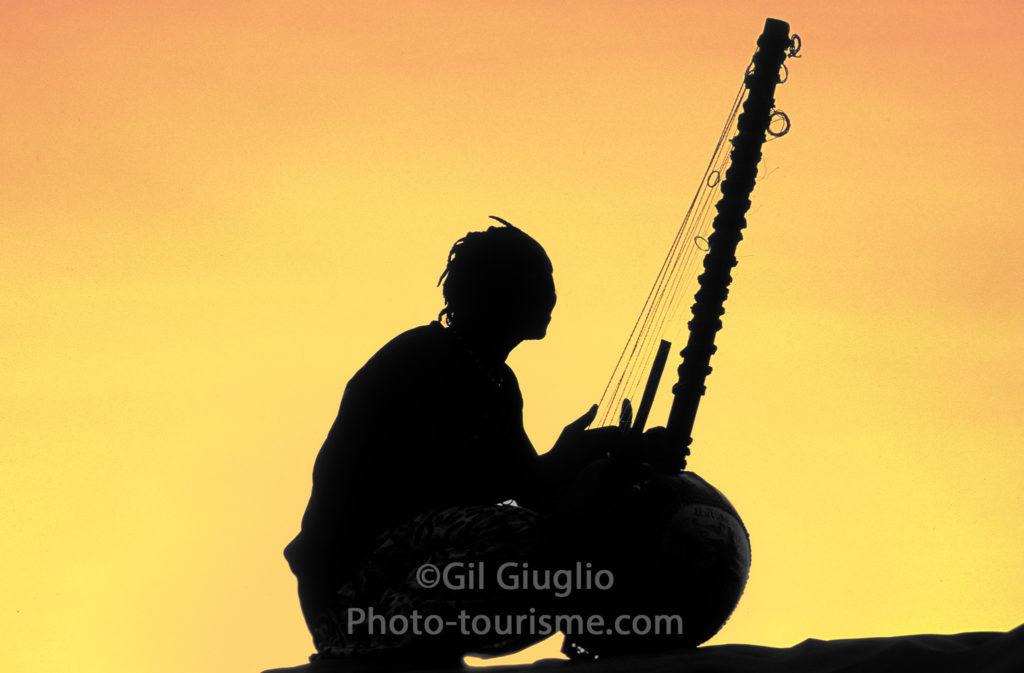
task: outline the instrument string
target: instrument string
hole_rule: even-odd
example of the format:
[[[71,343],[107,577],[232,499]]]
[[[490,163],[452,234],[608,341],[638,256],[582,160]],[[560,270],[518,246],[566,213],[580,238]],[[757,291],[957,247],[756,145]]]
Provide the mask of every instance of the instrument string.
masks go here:
[[[692,295],[700,280],[694,267],[702,263],[711,247],[712,232],[717,211],[717,205],[732,152],[723,152],[727,140],[732,143],[739,113],[744,101],[749,79],[754,73],[754,59],[751,58],[700,183],[672,240],[671,244],[617,360],[599,401],[599,422],[606,425],[619,419],[619,411],[626,399],[632,400],[645,380],[658,339],[667,332],[674,338],[688,331],[689,325],[684,316],[678,316],[686,302],[682,301],[684,295]],[[770,114],[765,143],[786,135],[790,129],[790,120],[786,113],[773,107]],[[786,56],[797,58],[801,47],[799,35],[793,34]],[[784,63],[778,77],[778,84],[787,81],[789,73]]]
[[[696,224],[691,242],[684,253],[681,263],[681,269],[674,279],[672,288],[670,292],[670,302],[675,306],[681,297],[678,288],[681,282],[688,279],[692,280],[692,269],[694,258],[699,257],[702,250],[697,243],[698,239],[706,241],[706,236],[710,223],[708,214],[719,190],[707,189],[702,196],[702,201],[695,219]],[[720,159],[718,165],[712,175],[716,174],[721,175],[729,161],[727,155],[723,155]],[[661,329],[665,321],[664,315],[657,329]],[[716,182],[716,186],[720,183]]]
[[[644,369],[639,366],[649,360],[660,327],[664,325],[666,294],[673,300],[681,277],[688,269],[694,246],[688,243],[700,228],[710,204],[712,192],[707,187],[718,187],[727,158],[721,151],[738,112],[745,88],[741,85],[723,128],[699,187],[676,235],[652,289],[617,364],[618,378],[614,372],[601,402],[602,406],[608,390],[614,380],[611,398],[612,404],[604,408],[603,420],[613,418],[622,398],[634,395],[644,377]],[[683,266],[681,271],[680,263],[684,258]],[[692,217],[696,209],[697,217]]]
[[[685,231],[699,194],[699,189],[691,203],[681,225],[677,231],[660,269],[622,351],[599,403],[604,409],[602,421],[610,420],[617,413],[620,388],[632,372],[631,364],[635,362],[636,351],[640,344],[640,339],[637,333],[643,334],[646,330],[651,316],[655,311],[655,307],[660,301],[666,279],[666,273],[671,261],[675,259],[679,247],[684,238]],[[603,403],[613,382],[615,383],[611,398],[614,403],[605,408]],[[624,360],[626,364],[620,369]],[[629,357],[625,355],[628,349]],[[617,379],[615,373],[619,374]]]
[[[654,309],[653,325],[644,336],[649,338],[641,347],[636,369],[639,374],[627,389],[625,396],[631,398],[636,394],[660,336],[664,334],[665,325],[674,325],[672,320],[684,294],[681,290],[689,289],[695,282],[694,261],[702,258],[697,242],[710,228],[709,212],[719,192],[718,188],[729,160],[728,154],[722,151],[725,138],[720,138],[720,143],[716,148],[717,157],[713,157],[714,169],[707,172],[699,189],[700,199],[689,229],[682,238],[685,247],[677,255],[669,274],[668,289],[660,297],[662,304]],[[736,102],[723,128],[723,136],[727,136],[738,112]],[[742,88],[736,98],[742,96]]]
[[[698,188],[677,231],[639,314],[632,328],[599,401],[601,409],[600,422],[605,425],[615,419],[622,400],[634,396],[646,374],[643,366],[652,357],[653,349],[666,323],[671,324],[679,303],[682,280],[692,273],[693,260],[697,255],[697,240],[706,233],[708,215],[714,195],[720,192],[720,186],[729,157],[723,150],[742,104],[746,88],[744,82],[739,88]]]
[[[708,249],[699,247],[697,240],[703,240],[707,246],[707,237],[712,227],[713,219],[711,208],[719,191],[710,190],[705,193],[705,200],[697,219],[698,224],[696,228],[697,232],[693,239],[693,243],[686,252],[686,256],[682,264],[682,270],[676,277],[671,293],[670,304],[662,317],[657,329],[662,330],[666,324],[675,332],[677,323],[676,318],[684,296],[693,295],[689,290],[696,282],[696,276],[694,267],[698,266],[703,259],[703,253]],[[718,169],[720,175],[724,174],[728,161],[728,155],[721,157]]]
[[[601,424],[607,424],[614,413],[617,405],[612,403],[606,408],[603,403],[608,396],[609,391],[614,381],[615,387],[612,391],[610,399],[614,402],[617,398],[617,393],[624,377],[625,369],[620,370],[623,361],[631,359],[636,349],[636,344],[634,340],[642,318],[646,313],[653,297],[658,287],[658,283],[671,259],[681,233],[677,233],[657,275],[655,283],[650,289],[640,313],[632,328],[628,338],[617,360],[611,377],[606,385],[599,402],[599,408],[603,409],[600,418]],[[626,358],[626,353],[632,343],[634,348],[630,353],[630,359]],[[620,374],[616,380],[616,373]]]
[[[648,361],[651,357],[658,336],[662,334],[666,316],[668,312],[664,307],[670,307],[676,304],[678,299],[678,287],[682,278],[691,271],[689,261],[694,246],[690,243],[693,233],[698,230],[710,196],[703,195],[697,209],[698,215],[690,221],[695,224],[681,237],[685,247],[677,253],[667,276],[667,291],[663,290],[659,297],[659,301],[652,311],[650,318],[652,325],[641,334],[640,354],[634,362],[634,374],[624,392],[624,397],[632,398],[639,386]]]

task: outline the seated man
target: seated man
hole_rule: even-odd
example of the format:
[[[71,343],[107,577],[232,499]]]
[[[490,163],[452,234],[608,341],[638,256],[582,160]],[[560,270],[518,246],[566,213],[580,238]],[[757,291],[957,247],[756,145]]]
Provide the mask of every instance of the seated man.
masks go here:
[[[543,248],[526,233],[496,217],[504,226],[469,233],[453,245],[442,278],[445,304],[438,321],[409,330],[389,342],[356,373],[346,387],[336,419],[314,464],[312,491],[299,533],[284,552],[297,579],[302,610],[320,656],[341,657],[375,654],[406,656],[416,642],[412,634],[391,638],[353,634],[346,608],[411,609],[414,605],[402,586],[407,566],[392,578],[385,557],[431,553],[429,549],[462,549],[462,557],[520,558],[536,543],[536,522],[561,487],[602,453],[597,443],[580,441],[596,413],[596,406],[567,428],[551,451],[539,457],[524,430],[521,395],[515,375],[504,361],[521,341],[544,338],[556,300],[551,263]],[[528,644],[511,639],[506,648]],[[514,499],[519,506],[496,505]]]

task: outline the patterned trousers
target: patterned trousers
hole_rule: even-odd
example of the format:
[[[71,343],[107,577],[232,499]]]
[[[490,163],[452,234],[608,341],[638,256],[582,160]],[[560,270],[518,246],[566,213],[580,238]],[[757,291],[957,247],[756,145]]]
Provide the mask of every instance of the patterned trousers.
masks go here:
[[[544,518],[532,510],[508,504],[454,507],[425,513],[379,536],[357,573],[332,598],[327,609],[309,622],[319,658],[372,658],[451,662],[465,654],[495,655],[519,650],[551,634],[533,631],[527,616],[533,611],[542,612],[545,597],[534,592],[510,590],[495,577],[501,565],[536,567],[544,565]]]

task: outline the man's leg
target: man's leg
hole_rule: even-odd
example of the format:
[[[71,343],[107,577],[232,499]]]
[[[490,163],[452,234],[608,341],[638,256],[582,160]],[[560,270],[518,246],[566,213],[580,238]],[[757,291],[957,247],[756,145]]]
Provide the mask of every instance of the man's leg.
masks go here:
[[[424,513],[380,536],[353,581],[341,590],[332,608],[310,625],[319,652],[325,657],[376,656],[424,661],[455,661],[467,653],[494,654],[519,650],[550,634],[533,634],[515,619],[532,608],[530,595],[497,586],[493,573],[504,563],[522,564],[537,560],[541,552],[543,518],[531,510],[507,505],[457,507]],[[448,585],[437,574],[451,567],[462,582]],[[316,597],[309,599],[310,611],[319,609]],[[428,565],[437,570],[418,574]]]

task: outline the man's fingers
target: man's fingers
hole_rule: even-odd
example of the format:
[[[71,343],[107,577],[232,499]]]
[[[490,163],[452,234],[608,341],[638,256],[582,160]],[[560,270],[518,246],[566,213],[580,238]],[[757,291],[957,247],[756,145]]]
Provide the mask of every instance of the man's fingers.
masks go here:
[[[566,426],[565,430],[571,432],[580,432],[584,430],[595,420],[598,409],[598,405],[594,404],[588,411],[576,420]]]
[[[623,429],[627,430],[633,425],[633,410],[631,402],[629,398],[623,398],[619,421],[619,427]]]

